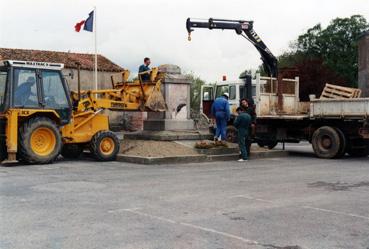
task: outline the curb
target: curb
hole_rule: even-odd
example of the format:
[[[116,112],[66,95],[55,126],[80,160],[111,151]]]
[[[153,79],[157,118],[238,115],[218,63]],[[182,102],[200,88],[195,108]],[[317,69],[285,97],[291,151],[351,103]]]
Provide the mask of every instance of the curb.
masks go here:
[[[213,135],[209,133],[203,132],[183,132],[179,131],[177,132],[173,132],[167,131],[169,132],[138,132],[128,133],[116,132],[116,134],[124,135],[124,138],[128,139],[141,140],[167,141],[189,140],[202,140],[213,139]]]
[[[197,163],[219,161],[236,161],[239,157],[239,153],[231,153],[233,154],[213,155],[194,155],[180,156],[158,157],[148,157],[132,156],[121,154],[118,155],[116,160],[120,162],[127,162],[131,163],[148,165],[165,164],[169,164],[192,163]],[[274,151],[258,152],[251,153],[251,160],[258,159],[268,158],[285,157],[289,155],[289,151],[275,150]]]

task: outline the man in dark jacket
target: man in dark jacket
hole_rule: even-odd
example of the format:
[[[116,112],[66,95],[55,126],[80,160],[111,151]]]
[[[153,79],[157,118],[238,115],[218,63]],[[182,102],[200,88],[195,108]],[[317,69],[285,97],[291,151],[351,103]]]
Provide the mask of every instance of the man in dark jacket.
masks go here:
[[[246,146],[248,154],[250,154],[250,149],[252,141],[252,139],[255,135],[256,129],[256,119],[257,115],[256,114],[255,105],[253,99],[248,100],[244,98],[240,100],[240,107],[244,109],[250,116],[251,118],[251,123],[248,137],[246,141]]]
[[[233,125],[237,128],[238,132],[238,141],[241,153],[241,159],[237,160],[240,162],[247,161],[248,159],[248,152],[246,146],[246,142],[248,139],[249,131],[251,123],[251,117],[243,108],[239,107],[238,106],[237,111],[238,115]]]
[[[151,62],[150,58],[146,57],[145,59],[144,57],[144,64],[142,64],[139,68],[139,76],[143,82],[145,81],[149,81],[150,79],[150,70],[151,70],[149,66],[151,63]]]
[[[215,99],[215,100],[212,106],[211,111],[212,116],[215,118],[216,122],[216,128],[215,139],[219,140],[226,141],[226,132],[227,122],[229,121],[230,117],[230,108],[228,100],[228,93],[224,93],[223,95]]]

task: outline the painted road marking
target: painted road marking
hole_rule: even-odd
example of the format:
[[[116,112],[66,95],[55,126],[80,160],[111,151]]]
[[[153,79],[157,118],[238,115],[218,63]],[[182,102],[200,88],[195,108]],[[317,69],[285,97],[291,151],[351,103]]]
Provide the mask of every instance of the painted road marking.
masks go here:
[[[325,212],[334,214],[352,217],[357,218],[366,219],[364,220],[369,220],[369,217],[356,214],[352,213],[349,213],[338,211],[328,209],[320,208],[309,206],[290,206],[299,208],[308,209]],[[260,198],[255,198],[250,196],[244,195],[237,195],[229,197],[232,198],[242,198],[250,200],[254,200],[257,201],[270,203],[277,204],[277,202]]]
[[[320,208],[309,206],[301,206],[302,208],[315,210],[319,211],[326,212],[334,214],[338,214],[342,215],[347,216],[369,220],[369,217],[364,216],[351,213],[341,212],[342,211],[337,211],[326,209]]]
[[[182,225],[180,226],[188,227],[206,232],[220,235],[229,238],[238,240],[246,243],[250,245],[263,245],[255,240],[251,240],[243,237],[228,233],[209,228],[192,224],[190,223],[183,222],[179,222],[174,220],[159,216],[153,215],[139,211],[138,207],[137,209],[120,209],[119,212],[126,212],[150,218],[150,219],[154,219],[172,224]]]

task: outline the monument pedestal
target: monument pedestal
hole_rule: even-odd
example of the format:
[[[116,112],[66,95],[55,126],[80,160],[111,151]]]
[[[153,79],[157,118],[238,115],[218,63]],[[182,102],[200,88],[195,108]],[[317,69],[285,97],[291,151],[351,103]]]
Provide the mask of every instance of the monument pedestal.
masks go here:
[[[170,131],[179,130],[190,130],[194,129],[194,121],[192,120],[182,120],[162,119],[150,119],[144,121],[144,130],[157,131],[172,130]]]
[[[147,118],[144,122],[144,129],[145,131],[184,130],[194,130],[194,121],[190,119],[190,87],[192,82],[190,78],[182,74],[181,75],[181,70],[178,66],[172,65],[163,65],[159,67],[160,72],[165,72],[165,75],[162,86],[162,92],[168,107],[167,111],[158,113],[154,112],[149,112]]]

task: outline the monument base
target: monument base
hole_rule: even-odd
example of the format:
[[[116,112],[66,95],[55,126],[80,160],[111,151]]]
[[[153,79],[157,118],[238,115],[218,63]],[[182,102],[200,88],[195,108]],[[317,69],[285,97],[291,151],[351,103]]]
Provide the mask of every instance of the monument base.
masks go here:
[[[180,130],[193,130],[194,128],[194,121],[192,120],[185,120],[165,119],[149,119],[144,121],[144,125],[143,129],[147,131],[156,131],[173,130],[171,131]]]

